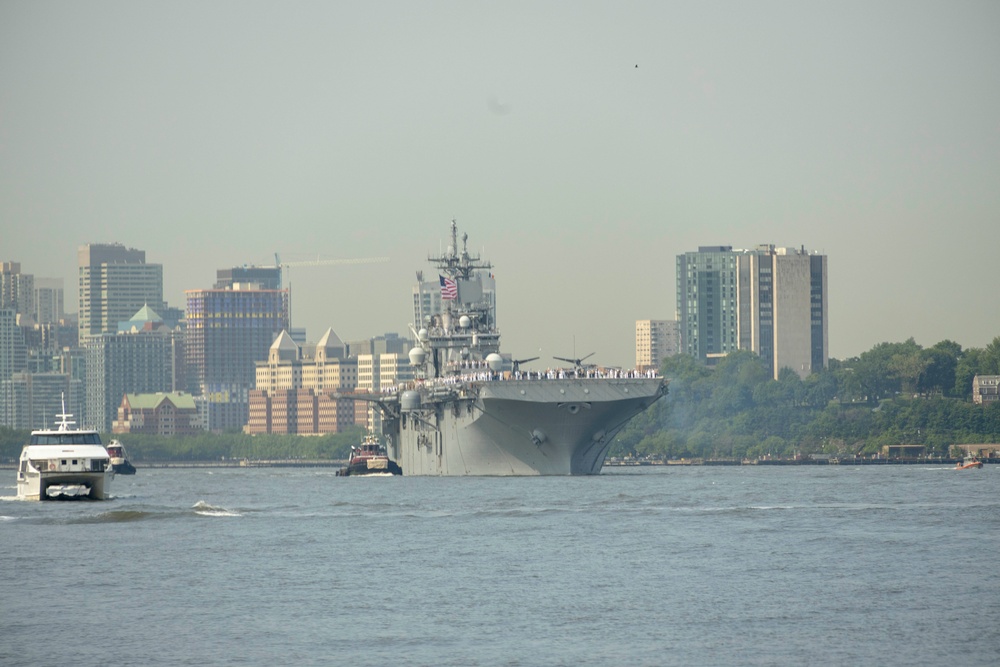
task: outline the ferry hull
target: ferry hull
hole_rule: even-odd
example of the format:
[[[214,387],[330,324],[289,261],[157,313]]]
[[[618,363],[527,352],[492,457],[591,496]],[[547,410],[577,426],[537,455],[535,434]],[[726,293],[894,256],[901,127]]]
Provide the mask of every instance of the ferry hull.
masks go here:
[[[407,475],[481,475],[485,476],[548,475],[590,475],[599,473],[614,437],[629,420],[667,392],[665,382],[658,378],[568,379],[496,381],[460,387],[452,397],[423,400],[418,409],[400,411],[398,419],[389,421],[393,455]]]
[[[81,473],[50,473],[27,472],[18,478],[18,498],[26,500],[40,500],[82,498],[98,500],[107,500],[110,496],[111,480],[114,474],[109,470],[103,472]],[[62,487],[84,486],[88,489],[87,493],[82,495],[60,494],[51,494],[46,491],[51,487]]]

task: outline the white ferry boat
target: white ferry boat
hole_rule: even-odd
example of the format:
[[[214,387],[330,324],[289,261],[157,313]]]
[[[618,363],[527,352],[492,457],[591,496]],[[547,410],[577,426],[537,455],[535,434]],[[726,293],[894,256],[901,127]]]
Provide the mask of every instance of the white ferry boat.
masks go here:
[[[20,456],[17,474],[18,497],[25,500],[89,499],[102,500],[109,498],[111,484],[114,474],[109,455],[102,443],[97,430],[73,428],[72,414],[67,414],[64,406],[55,429],[32,430],[29,443],[24,446]]]

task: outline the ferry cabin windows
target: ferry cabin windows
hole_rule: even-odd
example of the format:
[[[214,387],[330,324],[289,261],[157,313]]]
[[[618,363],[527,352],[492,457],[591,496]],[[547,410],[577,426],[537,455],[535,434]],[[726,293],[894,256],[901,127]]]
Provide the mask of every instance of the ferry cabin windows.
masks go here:
[[[35,445],[55,445],[86,444],[101,445],[100,436],[96,433],[74,434],[68,434],[56,433],[31,435],[30,444]]]

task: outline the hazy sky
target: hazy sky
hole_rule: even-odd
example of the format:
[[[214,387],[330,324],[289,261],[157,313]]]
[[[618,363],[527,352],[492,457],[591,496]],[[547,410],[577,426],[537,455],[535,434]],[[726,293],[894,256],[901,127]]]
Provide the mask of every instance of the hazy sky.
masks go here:
[[[496,269],[502,348],[516,356],[595,354],[593,362],[632,365],[636,319],[672,319],[675,311],[675,256],[703,245],[802,245],[829,255],[829,354],[846,359],[884,341],[915,340],[926,347],[944,339],[979,348],[1000,334],[997,279],[1000,237],[1000,3],[996,2],[371,2],[0,2],[0,259],[20,261],[25,273],[66,279],[67,311],[76,309],[78,245],[114,241],[147,251],[147,261],[164,265],[165,299],[183,308],[183,290],[212,287],[217,268],[293,260],[389,256],[389,264],[292,268],[293,322],[315,339],[330,325],[346,340],[408,330],[415,272],[446,242],[452,217]]]

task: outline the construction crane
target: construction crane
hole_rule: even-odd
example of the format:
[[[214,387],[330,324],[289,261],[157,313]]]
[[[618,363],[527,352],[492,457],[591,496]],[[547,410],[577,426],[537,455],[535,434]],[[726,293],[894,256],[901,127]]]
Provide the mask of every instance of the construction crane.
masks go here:
[[[325,266],[340,265],[351,265],[383,263],[390,261],[388,257],[353,258],[347,259],[322,259],[286,262],[282,262],[278,253],[275,253],[275,266],[279,271],[278,275],[279,281],[279,290],[283,286],[282,273],[285,269],[293,267]]]
[[[287,262],[282,262],[277,251],[274,256],[275,258],[275,266],[278,270],[278,288],[282,289],[283,283],[282,272],[293,267],[325,266],[338,265],[350,265],[384,263],[389,261],[388,257],[353,258],[347,259],[322,259]],[[292,306],[291,301],[291,283],[289,279],[288,314],[290,327],[291,325]]]

